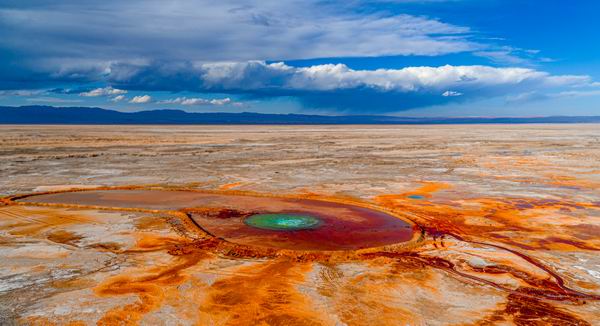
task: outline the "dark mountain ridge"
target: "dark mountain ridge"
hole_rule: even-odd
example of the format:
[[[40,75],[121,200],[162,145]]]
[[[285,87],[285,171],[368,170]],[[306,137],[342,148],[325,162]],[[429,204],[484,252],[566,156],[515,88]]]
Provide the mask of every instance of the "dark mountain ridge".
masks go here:
[[[285,124],[289,125],[310,124],[330,125],[357,124],[512,124],[535,123],[600,123],[600,116],[558,116],[536,117],[404,117],[377,115],[348,115],[336,116],[293,114],[266,114],[246,112],[240,113],[191,113],[179,110],[156,110],[132,112],[122,112],[94,107],[72,107],[28,106],[14,107],[0,106],[0,124],[141,124],[177,124],[182,125],[205,124]]]

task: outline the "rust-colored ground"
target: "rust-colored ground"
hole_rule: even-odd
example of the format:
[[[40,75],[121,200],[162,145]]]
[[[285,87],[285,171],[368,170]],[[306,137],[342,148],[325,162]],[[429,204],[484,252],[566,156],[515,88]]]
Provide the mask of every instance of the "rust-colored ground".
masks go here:
[[[149,210],[177,210],[188,215],[192,222],[205,232],[211,235],[234,243],[267,248],[276,248],[296,250],[351,250],[390,245],[408,241],[419,235],[420,228],[409,221],[368,207],[366,203],[359,205],[351,205],[341,202],[308,199],[297,196],[280,197],[272,195],[228,192],[213,192],[194,190],[177,190],[113,189],[111,190],[96,190],[49,193],[17,199],[21,203],[58,204],[69,206],[106,207]],[[307,214],[316,217],[321,221],[321,225],[314,229],[289,232],[277,232],[252,227],[245,224],[244,219],[255,214],[272,214],[275,213]]]
[[[1,142],[3,195],[0,213],[0,324],[65,325],[539,325],[597,325],[600,314],[600,176],[600,127],[585,126],[470,126],[468,130],[452,126],[403,128],[335,127],[325,131],[314,127],[247,127],[243,130],[183,127],[166,134],[158,127],[135,128],[119,134],[91,127],[79,131],[79,139],[65,136],[76,129],[51,127],[5,127]],[[412,224],[412,237],[357,247],[277,247],[278,237],[249,242],[253,237],[216,236],[202,225],[215,220],[241,221],[246,213],[264,209],[286,209],[290,202],[300,202],[305,209],[359,222],[348,207],[376,210]],[[184,191],[175,201],[161,195],[161,191]],[[133,187],[137,195],[124,200],[129,184],[147,184]],[[210,201],[194,201],[198,194],[217,195]],[[105,187],[101,202],[92,189],[98,185]],[[83,185],[83,191],[68,192],[70,185]],[[326,237],[311,240],[327,243]],[[59,193],[39,196],[42,191]],[[177,164],[179,169],[164,169]]]

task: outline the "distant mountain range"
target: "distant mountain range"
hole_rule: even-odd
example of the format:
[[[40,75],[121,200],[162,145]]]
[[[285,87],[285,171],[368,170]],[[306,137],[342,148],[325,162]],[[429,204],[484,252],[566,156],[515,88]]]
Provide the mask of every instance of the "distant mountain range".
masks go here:
[[[353,115],[335,116],[292,114],[266,114],[245,112],[241,113],[191,113],[179,110],[157,110],[133,112],[122,112],[100,108],[82,107],[23,106],[19,107],[6,107],[0,106],[0,124],[178,124],[182,125],[191,124],[285,124],[289,125],[310,124],[332,125],[339,124],[467,124],[512,124],[535,123],[600,123],[600,116],[559,116],[537,117],[406,117],[375,115]]]

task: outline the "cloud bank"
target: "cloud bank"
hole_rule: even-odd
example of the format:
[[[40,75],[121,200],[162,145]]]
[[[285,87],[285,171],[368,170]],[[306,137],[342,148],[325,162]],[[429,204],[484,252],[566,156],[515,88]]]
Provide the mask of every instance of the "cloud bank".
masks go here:
[[[385,113],[485,98],[503,97],[517,101],[555,97],[556,94],[596,94],[597,88],[588,76],[554,75],[526,66],[540,51],[500,45],[469,28],[430,17],[407,14],[385,9],[389,3],[430,2],[445,0],[392,0],[372,1],[354,0],[343,2],[315,0],[175,0],[166,2],[161,0],[117,0],[63,1],[32,0],[28,1],[5,1],[0,9],[0,91],[33,92],[37,89],[53,89],[48,92],[62,95],[79,94],[81,98],[104,97],[114,103],[198,105],[238,105],[237,98],[252,100],[292,96],[308,109],[329,109],[352,113]],[[489,59],[489,65],[410,66],[399,69],[353,69],[343,64],[326,64],[298,67],[289,63],[296,59],[324,58],[330,62],[340,62],[335,58],[398,56],[436,56],[465,53]],[[208,95],[183,97],[174,94],[172,99],[159,101],[153,91],[211,93],[225,94],[232,97],[205,99]],[[141,94],[130,99],[124,96],[132,90]]]
[[[267,0],[225,0],[221,1],[199,0],[174,0],[167,3],[159,0],[142,0],[120,1],[115,0],[63,1],[31,0],[3,3],[0,13],[0,89],[22,89],[46,87],[53,83],[58,86],[65,83],[89,83],[108,73],[117,64],[142,65],[154,62],[187,63],[236,62],[348,57],[411,56],[417,55],[428,56],[489,50],[495,46],[475,40],[469,27],[451,24],[429,17],[395,13],[379,9],[373,2],[363,1],[333,2],[317,0],[289,1]]]
[[[486,66],[467,66],[411,67],[399,69],[355,70],[341,64],[328,64],[305,67],[293,67],[281,62],[271,64],[261,61],[227,63],[126,65],[122,64],[111,66],[106,81],[119,88],[141,90],[212,92],[236,94],[253,98],[295,96],[308,108],[333,108],[350,112],[361,112],[368,109],[383,112],[399,111],[422,106],[434,105],[485,97],[508,96],[532,91],[543,92],[554,92],[559,89],[593,86],[590,76],[566,75],[555,75],[529,68],[502,68]],[[181,104],[186,99],[178,99]]]

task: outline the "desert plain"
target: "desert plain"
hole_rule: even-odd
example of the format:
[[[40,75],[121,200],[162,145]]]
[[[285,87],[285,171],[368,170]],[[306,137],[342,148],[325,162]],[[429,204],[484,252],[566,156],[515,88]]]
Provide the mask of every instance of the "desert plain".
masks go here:
[[[561,125],[313,126],[0,126],[0,325],[600,325],[600,124]],[[257,229],[247,222],[249,217],[274,212],[313,214],[317,219],[304,215],[305,229]]]

